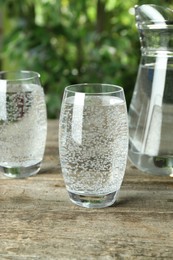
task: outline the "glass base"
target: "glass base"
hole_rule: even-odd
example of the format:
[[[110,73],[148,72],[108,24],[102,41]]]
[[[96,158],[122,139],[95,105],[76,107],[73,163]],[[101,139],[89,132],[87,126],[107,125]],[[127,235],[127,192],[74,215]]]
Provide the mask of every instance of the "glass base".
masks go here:
[[[129,159],[132,163],[134,165],[140,170],[149,174],[159,176],[168,176],[173,177],[173,156],[171,155],[163,155],[151,156],[144,154],[139,153],[137,150],[133,150],[136,149],[130,143],[129,149],[129,153],[128,155]]]
[[[0,171],[4,173],[4,176],[11,178],[13,178],[20,179],[29,177],[35,175],[39,172],[41,166],[41,162],[37,163],[37,164],[25,167],[10,167],[0,166]]]
[[[115,202],[117,197],[118,191],[113,192],[106,195],[97,195],[99,196],[93,195],[81,195],[73,193],[69,191],[68,191],[70,199],[73,203],[79,206],[85,207],[88,208],[102,208],[110,206]]]

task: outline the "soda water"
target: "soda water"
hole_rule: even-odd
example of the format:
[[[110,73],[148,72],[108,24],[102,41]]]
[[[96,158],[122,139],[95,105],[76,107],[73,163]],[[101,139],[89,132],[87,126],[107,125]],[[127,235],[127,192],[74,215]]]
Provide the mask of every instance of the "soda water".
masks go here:
[[[128,132],[126,106],[124,101],[118,97],[90,95],[92,96],[86,96],[84,104],[81,103],[75,104],[74,97],[68,97],[64,103],[61,110],[60,125],[60,156],[63,175],[65,179],[68,191],[75,194],[86,195],[102,195],[114,192],[119,190],[124,174],[126,163],[126,158],[128,146]]]
[[[44,150],[46,138],[46,134],[47,128],[45,108],[44,95],[43,90],[41,86],[32,84],[27,85],[22,87],[22,90],[20,90],[20,86],[14,85],[7,89],[6,93],[0,93],[0,102],[1,106],[0,119],[0,166],[5,168],[9,168],[28,167],[40,163],[43,157]]]

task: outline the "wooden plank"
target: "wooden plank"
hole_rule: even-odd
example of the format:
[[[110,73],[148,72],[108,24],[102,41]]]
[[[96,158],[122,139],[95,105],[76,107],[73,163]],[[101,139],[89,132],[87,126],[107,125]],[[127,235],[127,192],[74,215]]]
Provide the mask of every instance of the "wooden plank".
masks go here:
[[[56,121],[49,121],[49,131],[48,135],[44,161],[40,172],[37,176],[24,180],[12,180],[6,179],[1,176],[0,183],[0,259],[88,259],[163,259],[172,259],[173,251],[173,179],[164,177],[151,176],[140,172],[128,162],[125,178],[119,196],[118,203],[110,207],[102,209],[88,209],[76,206],[70,202],[68,195],[66,191],[60,169],[58,154],[58,140],[57,142],[58,127]]]

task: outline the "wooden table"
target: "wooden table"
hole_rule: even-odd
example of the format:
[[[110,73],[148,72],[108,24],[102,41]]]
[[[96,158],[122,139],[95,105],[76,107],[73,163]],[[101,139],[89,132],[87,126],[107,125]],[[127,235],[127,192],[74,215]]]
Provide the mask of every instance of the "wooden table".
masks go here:
[[[82,260],[99,259],[103,260],[120,259],[173,259],[173,179],[164,177],[154,177],[140,172],[133,166],[128,164],[125,177],[119,197],[118,205],[102,209],[88,209],[77,206],[71,203],[67,194],[62,177],[59,163],[58,152],[58,123],[55,121],[49,121],[47,143],[44,160],[41,171],[37,176],[24,180],[18,180],[6,179],[1,176],[0,185],[0,259],[16,260],[33,259],[78,259]]]

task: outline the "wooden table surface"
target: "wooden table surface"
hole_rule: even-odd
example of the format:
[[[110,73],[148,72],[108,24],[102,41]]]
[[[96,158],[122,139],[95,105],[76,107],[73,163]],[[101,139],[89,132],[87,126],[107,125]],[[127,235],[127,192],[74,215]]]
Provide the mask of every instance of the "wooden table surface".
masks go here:
[[[58,153],[58,123],[55,121],[49,121],[48,128],[48,135],[45,155],[41,171],[37,176],[22,180],[5,179],[2,175],[0,179],[0,259],[16,260],[25,259],[81,259],[101,259],[105,260],[118,259],[173,259],[173,178],[163,177],[156,177],[144,174],[128,163],[125,176],[117,204],[108,208],[98,209],[89,209],[80,207],[71,203],[66,191],[60,169]]]

